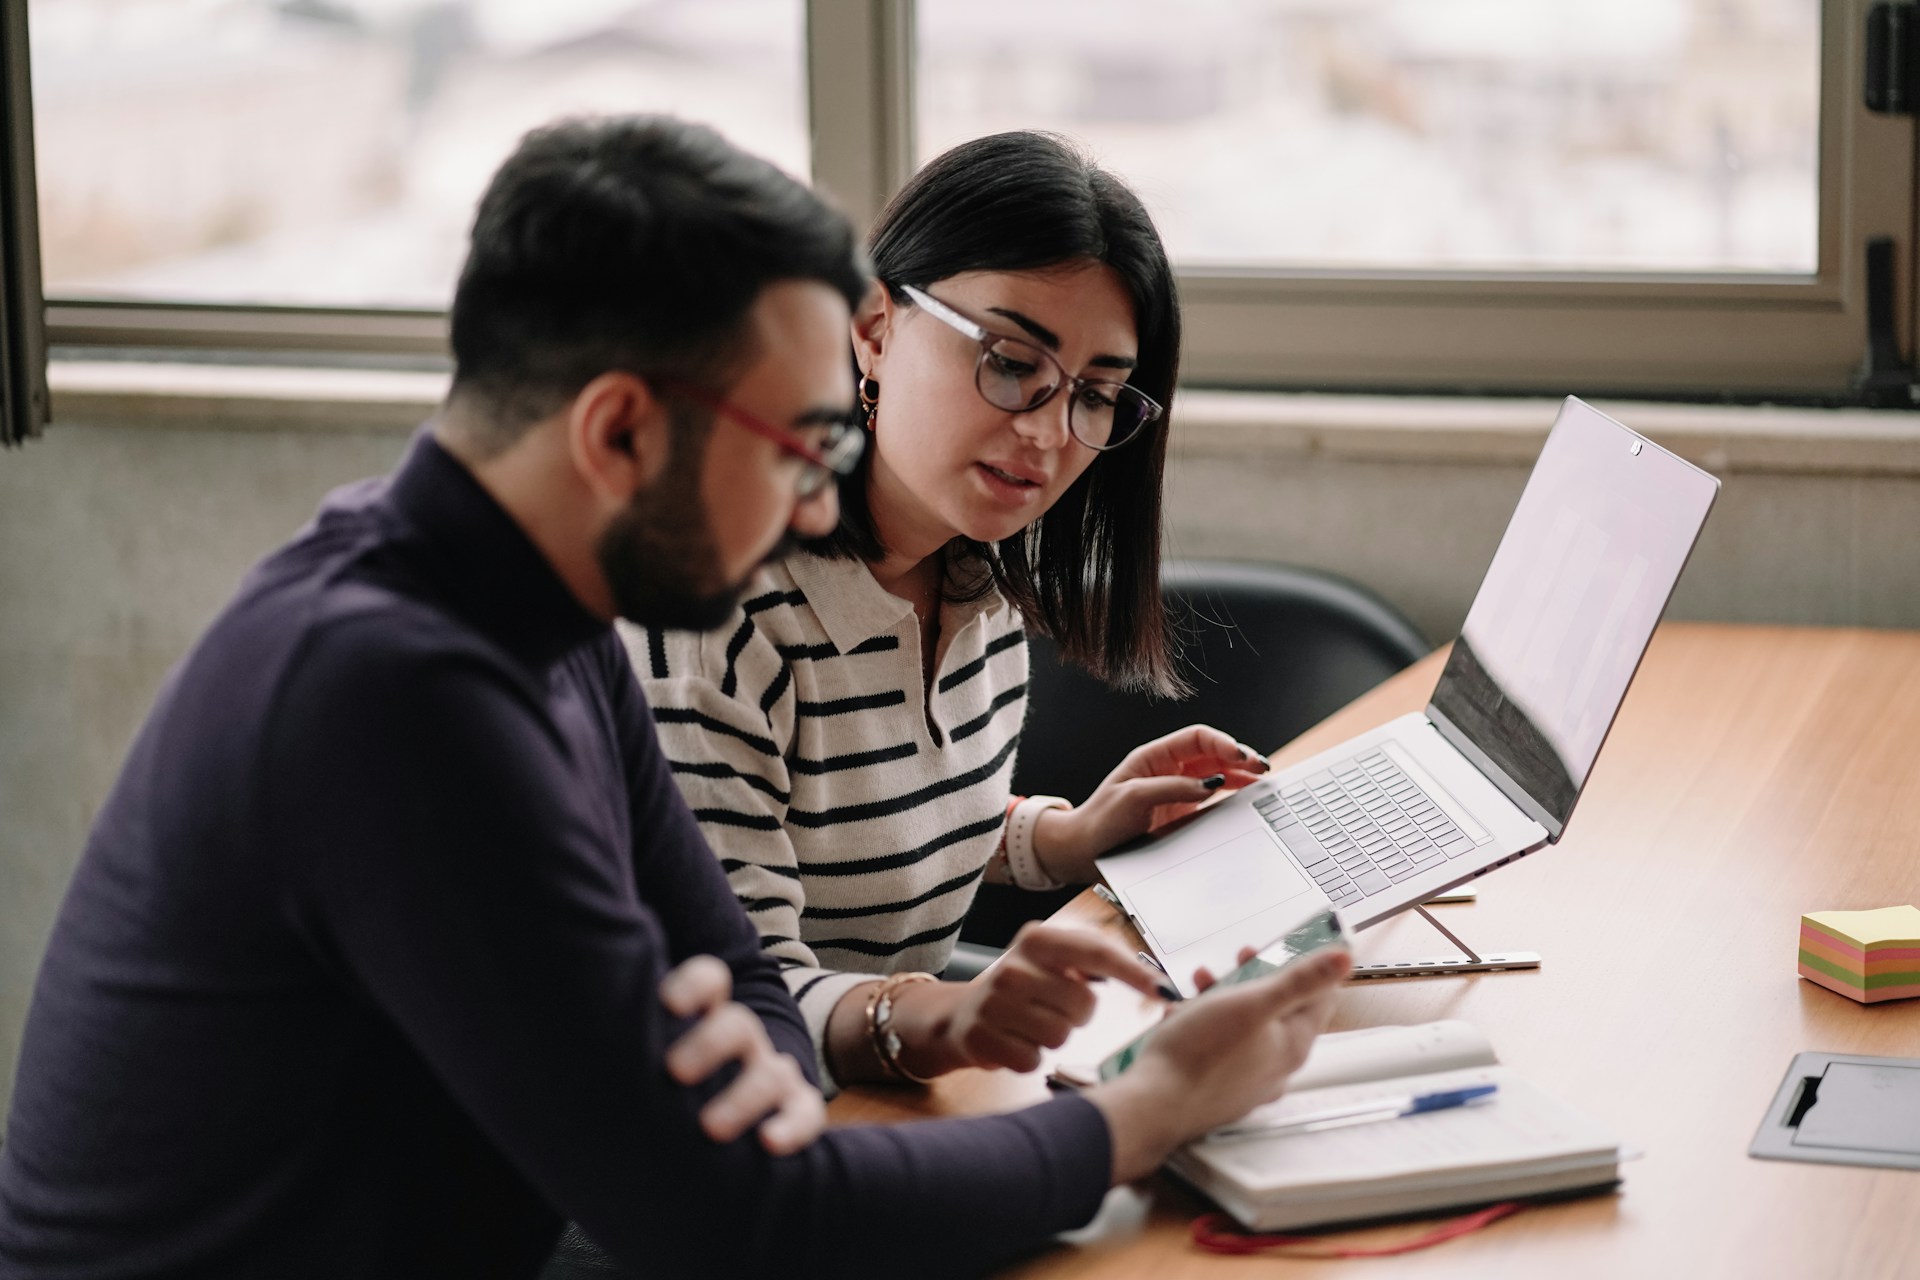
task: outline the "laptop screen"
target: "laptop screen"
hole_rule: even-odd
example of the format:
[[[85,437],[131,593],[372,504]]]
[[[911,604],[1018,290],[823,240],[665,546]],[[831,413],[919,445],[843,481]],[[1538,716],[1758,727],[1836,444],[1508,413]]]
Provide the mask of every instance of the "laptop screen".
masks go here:
[[[1429,707],[1445,732],[1449,724],[1534,801],[1555,836],[1564,827],[1718,490],[1718,480],[1571,397],[1563,406],[1457,639]]]

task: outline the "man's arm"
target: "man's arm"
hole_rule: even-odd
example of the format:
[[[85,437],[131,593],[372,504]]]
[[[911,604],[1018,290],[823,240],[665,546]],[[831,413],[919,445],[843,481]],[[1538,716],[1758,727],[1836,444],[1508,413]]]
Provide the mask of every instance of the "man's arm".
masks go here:
[[[875,981],[877,975],[827,969],[801,935],[808,890],[786,821],[794,779],[787,760],[794,730],[794,687],[773,639],[739,610],[717,635],[746,637],[738,647],[729,641],[725,669],[711,670],[700,638],[683,633],[628,630],[630,670],[651,674],[614,690],[638,777],[655,758],[697,818],[700,832],[747,917],[760,947],[774,959],[806,1022],[814,1077],[830,1094],[838,1088],[828,1044],[833,1013],[851,993]],[[635,811],[661,802],[656,789],[635,789]]]
[[[724,867],[686,801],[626,650],[612,638],[576,657],[585,678],[602,689],[625,765],[633,828],[633,868],[641,899],[653,910],[667,936],[671,958],[676,964],[695,954],[712,954],[726,961],[733,974],[733,998],[759,1013],[776,1048],[793,1056],[813,1083],[821,1084],[811,1032],[791,995],[778,958],[767,951],[759,929],[738,902],[740,887]],[[784,833],[777,834],[790,867],[794,859]],[[706,754],[690,743],[685,750],[690,759]],[[775,784],[784,786],[785,768],[780,764]],[[793,868],[792,893],[799,894],[797,869]],[[764,815],[777,824],[784,811]],[[754,748],[734,743],[740,750],[754,752]]]
[[[274,832],[299,926],[398,1026],[467,1112],[536,1187],[618,1259],[655,1274],[859,1274],[899,1265],[924,1273],[972,1274],[1091,1215],[1113,1169],[1106,1122],[1091,1102],[1067,1098],[1011,1116],[831,1133],[795,1156],[771,1157],[752,1134],[717,1144],[701,1131],[697,1110],[725,1079],[686,1089],[667,1076],[666,1049],[692,1024],[667,1012],[656,992],[678,949],[635,891],[630,851],[607,836],[619,801],[598,792],[572,737],[591,705],[547,707],[542,689],[479,653],[398,651],[367,633],[315,645],[286,689],[267,748]],[[682,946],[738,951],[739,912],[719,882],[733,924],[687,922]],[[687,875],[720,877],[698,846],[684,859]]]

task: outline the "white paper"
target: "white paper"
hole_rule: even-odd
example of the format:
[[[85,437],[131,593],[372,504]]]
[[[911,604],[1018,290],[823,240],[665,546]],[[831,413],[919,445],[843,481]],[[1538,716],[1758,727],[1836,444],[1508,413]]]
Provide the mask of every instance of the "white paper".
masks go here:
[[[1350,1194],[1357,1183],[1377,1188],[1483,1178],[1502,1168],[1530,1169],[1545,1163],[1617,1153],[1618,1142],[1591,1119],[1528,1084],[1502,1067],[1492,1066],[1292,1093],[1248,1117],[1281,1120],[1297,1114],[1404,1094],[1496,1084],[1499,1091],[1484,1102],[1400,1118],[1314,1132],[1192,1144],[1185,1153],[1255,1198]]]
[[[1288,1094],[1313,1089],[1493,1065],[1498,1061],[1489,1040],[1473,1025],[1459,1019],[1407,1026],[1385,1026],[1318,1036],[1305,1064],[1288,1081]]]

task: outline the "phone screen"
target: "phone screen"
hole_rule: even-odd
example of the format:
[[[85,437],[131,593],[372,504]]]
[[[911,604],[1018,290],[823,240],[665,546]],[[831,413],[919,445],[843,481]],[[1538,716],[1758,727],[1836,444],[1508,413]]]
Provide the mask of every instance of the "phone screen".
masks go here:
[[[1255,956],[1217,980],[1215,988],[1235,985],[1277,973],[1288,965],[1329,945],[1345,945],[1344,931],[1336,914],[1330,910],[1316,914],[1258,952]],[[1158,1027],[1149,1029],[1110,1056],[1100,1065],[1099,1076],[1103,1081],[1112,1079],[1131,1066]]]

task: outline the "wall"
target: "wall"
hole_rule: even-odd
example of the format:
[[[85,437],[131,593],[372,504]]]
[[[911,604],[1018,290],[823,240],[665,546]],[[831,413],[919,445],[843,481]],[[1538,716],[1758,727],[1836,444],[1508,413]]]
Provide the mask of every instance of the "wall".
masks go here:
[[[1185,396],[1169,467],[1169,552],[1175,556],[1269,559],[1310,564],[1344,573],[1381,591],[1438,643],[1455,635],[1556,412],[1550,400],[1424,401],[1400,398],[1243,396],[1203,393]],[[1666,616],[1677,619],[1920,628],[1920,414],[1636,404],[1600,401],[1597,406],[1720,477],[1724,485]]]
[[[0,456],[0,1099],[10,1098],[19,1038],[34,974],[65,885],[95,813],[162,678],[223,603],[251,563],[302,525],[323,493],[345,481],[391,468],[406,440],[394,430],[329,432],[207,429],[181,425],[120,427],[60,418],[43,439]]]
[[[203,386],[162,386],[130,369],[64,370],[56,384],[57,423],[43,439],[0,457],[0,1102],[9,1096],[20,1030],[40,953],[75,857],[157,685],[256,558],[296,530],[331,486],[390,468],[438,389],[431,378],[367,377],[348,389],[296,377],[259,380],[211,396]],[[1169,543],[1172,554],[1291,560],[1336,569],[1377,587],[1438,641],[1455,633],[1553,413],[1548,403],[1187,396],[1169,474]],[[1619,415],[1726,476],[1722,498],[1671,610],[1676,617],[1920,628],[1920,430],[1909,415],[1802,415],[1622,405]]]

